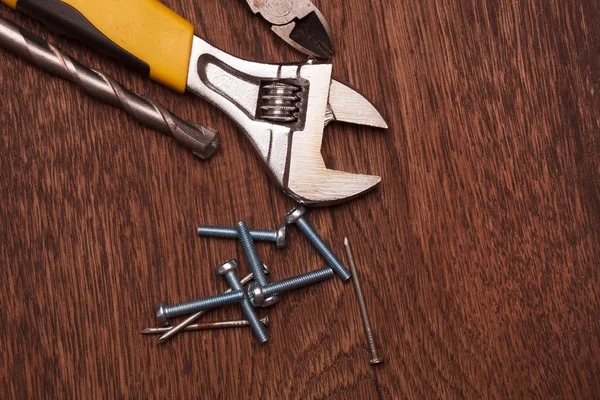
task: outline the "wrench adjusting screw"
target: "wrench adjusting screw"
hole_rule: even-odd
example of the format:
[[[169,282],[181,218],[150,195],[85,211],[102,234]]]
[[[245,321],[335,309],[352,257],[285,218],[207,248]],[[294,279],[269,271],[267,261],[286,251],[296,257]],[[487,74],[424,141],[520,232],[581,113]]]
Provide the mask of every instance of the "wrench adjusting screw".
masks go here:
[[[294,223],[321,255],[327,263],[342,280],[347,281],[351,276],[350,272],[335,255],[331,249],[306,220],[303,216],[307,210],[302,206],[297,206],[288,212],[285,218],[285,223],[289,225]]]
[[[302,87],[287,82],[279,81],[273,81],[265,84],[261,84],[260,91],[260,101],[259,105],[260,117],[262,119],[279,123],[297,123],[301,111],[302,99]]]
[[[286,247],[286,226],[283,224],[279,226],[274,231],[264,230],[248,230],[254,241],[261,241],[274,242],[277,248],[282,249]],[[205,237],[212,237],[230,239],[238,239],[239,235],[236,229],[219,226],[214,226],[200,225],[197,229],[198,236]]]
[[[255,282],[261,287],[267,286],[268,282],[263,270],[263,264],[259,258],[252,238],[246,225],[243,221],[237,223],[235,227],[241,244],[246,255],[252,272],[253,273]],[[259,304],[253,303],[254,306],[267,307],[276,304],[279,300],[278,296],[275,295],[265,298],[263,303]]]
[[[266,343],[268,340],[268,335],[264,326],[260,321],[248,296],[244,293],[244,298],[240,304],[242,311],[250,325],[255,336],[259,341],[261,343]],[[231,288],[233,294],[233,291],[243,291],[243,287],[239,279],[235,270],[238,266],[237,260],[233,259],[227,261],[215,269],[217,274],[225,277]]]

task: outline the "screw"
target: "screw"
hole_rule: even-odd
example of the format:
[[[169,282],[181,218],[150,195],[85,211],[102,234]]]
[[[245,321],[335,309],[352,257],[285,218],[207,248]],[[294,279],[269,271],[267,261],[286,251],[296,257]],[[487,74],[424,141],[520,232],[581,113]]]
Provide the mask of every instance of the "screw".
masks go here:
[[[187,325],[184,329],[184,331],[193,331],[215,329],[229,328],[244,327],[248,327],[250,323],[246,320],[238,320],[234,321],[210,322],[194,324]],[[172,328],[168,327],[155,327],[151,328],[146,328],[140,332],[146,335],[161,334],[169,332]],[[264,316],[266,317],[260,319],[261,323],[266,326],[269,326],[270,320],[268,316]]]
[[[295,224],[326,261],[327,263],[340,278],[345,281],[351,277],[351,273],[346,268],[329,247],[306,220],[303,216],[307,210],[302,206],[297,206],[288,212],[285,218],[286,225]]]
[[[262,263],[259,258],[252,238],[245,223],[243,222],[238,222],[235,227],[241,244],[246,255],[251,269],[254,275],[254,279],[260,287],[265,287],[268,283],[266,276],[263,272],[262,267]],[[268,307],[278,302],[279,298],[276,296],[267,297],[260,306],[262,307]],[[254,304],[255,306],[259,306],[258,304]]]
[[[160,326],[168,326],[168,319],[179,316],[197,312],[201,310],[214,308],[243,301],[245,297],[243,290],[236,290],[229,293],[206,297],[201,299],[191,301],[174,305],[167,305],[163,302],[159,302],[156,306],[156,316]]]
[[[190,316],[180,323],[167,331],[166,333],[157,339],[156,343],[162,343],[173,337],[204,315],[204,314],[210,310],[202,310]],[[244,285],[253,279],[253,274],[251,273],[245,277],[240,281]],[[263,265],[264,271],[266,275],[270,272],[267,266]],[[232,292],[230,288],[223,293],[227,293]]]
[[[253,283],[248,286],[248,294],[254,304],[259,303],[266,297],[285,292],[309,286],[331,278],[334,274],[333,270],[329,267],[325,267],[320,269],[280,281],[276,282],[270,283],[261,288],[259,284]]]
[[[348,239],[345,236],[344,243],[349,264],[352,271],[354,285],[360,308],[361,313],[368,342],[371,353],[371,358],[370,362],[372,366],[380,363],[384,360],[378,357],[376,346],[368,315],[367,313],[366,306],[356,271],[354,260]]]
[[[261,323],[259,318],[254,309],[254,308],[246,294],[244,294],[244,298],[240,304],[243,312],[251,327],[254,334],[261,344],[268,341],[268,335],[265,328]],[[238,266],[238,261],[233,259],[227,261],[215,269],[217,274],[225,277],[226,280],[234,291],[243,291],[243,287],[235,271]]]
[[[282,249],[286,247],[286,226],[283,224],[278,226],[276,230],[272,231],[266,230],[248,230],[253,240],[262,241],[274,242],[277,248]],[[197,229],[198,236],[207,237],[213,237],[229,239],[237,239],[238,237],[237,229],[218,226],[212,226],[200,225]]]

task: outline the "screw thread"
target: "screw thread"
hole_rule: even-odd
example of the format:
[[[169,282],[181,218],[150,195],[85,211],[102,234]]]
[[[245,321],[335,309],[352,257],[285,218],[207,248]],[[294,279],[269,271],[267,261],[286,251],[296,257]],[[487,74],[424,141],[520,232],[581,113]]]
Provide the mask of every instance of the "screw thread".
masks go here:
[[[239,237],[238,233],[236,229],[219,226],[204,226],[202,225],[197,228],[197,232],[198,236],[207,237],[212,237],[228,239],[236,239]],[[250,230],[249,232],[253,240],[262,241],[276,242],[277,238],[277,234],[275,231],[261,230]]]
[[[302,216],[295,223],[300,230],[307,238],[337,275],[341,277],[344,281],[349,279],[351,275],[350,271],[346,268],[320,236],[316,232]]]
[[[224,277],[228,283],[232,291],[243,291],[243,285],[239,279],[237,274],[235,270],[229,270],[224,276]]]
[[[229,271],[225,276],[225,278],[233,290],[237,291],[241,291],[244,293],[244,297],[240,304],[243,312],[255,336],[259,341],[260,343],[264,343],[268,341],[268,335],[266,329],[262,323],[261,323],[259,318],[247,295],[243,291],[243,285],[239,280],[236,271]]]
[[[245,223],[243,222],[238,222],[235,228],[238,234],[238,237],[242,245],[244,252],[248,259],[249,265],[253,273],[255,281],[262,287],[268,284],[266,276],[263,270],[263,265],[258,256],[253,240]]]
[[[245,297],[243,290],[236,290],[231,292],[213,296],[165,307],[165,315],[167,318],[171,318],[183,315],[194,313],[199,311],[218,307],[243,301]]]
[[[325,267],[320,269],[280,281],[267,284],[262,290],[265,297],[269,297],[273,295],[309,286],[331,278],[334,273],[331,267]]]
[[[253,240],[262,241],[276,242],[277,240],[277,234],[275,231],[261,230],[249,230],[250,234],[253,239]]]
[[[251,328],[255,336],[260,343],[264,343],[268,341],[268,334],[265,327],[261,322],[250,301],[246,294],[244,300],[240,303],[243,312],[250,325]]]

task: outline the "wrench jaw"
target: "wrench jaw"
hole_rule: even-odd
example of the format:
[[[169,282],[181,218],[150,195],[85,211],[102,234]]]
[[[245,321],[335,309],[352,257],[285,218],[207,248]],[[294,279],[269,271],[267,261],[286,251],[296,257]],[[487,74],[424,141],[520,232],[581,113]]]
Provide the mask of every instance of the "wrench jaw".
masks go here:
[[[192,46],[192,58],[189,70],[187,89],[211,102],[236,122],[249,139],[261,158],[265,163],[273,180],[287,194],[301,203],[308,205],[325,205],[342,202],[358,196],[375,187],[382,180],[376,176],[361,175],[327,169],[321,153],[322,139],[326,122],[330,119],[361,123],[348,116],[348,110],[338,111],[342,118],[332,117],[330,113],[340,110],[339,94],[363,99],[356,91],[334,90],[336,104],[330,105],[330,90],[335,89],[331,76],[332,64],[318,64],[311,62],[300,64],[276,65],[255,63],[239,59],[221,51],[196,36]],[[383,121],[380,114],[373,108],[375,114],[368,124],[375,126],[381,125],[377,118]],[[350,106],[371,104],[352,101]]]
[[[284,192],[301,204],[308,206],[327,206],[342,203],[357,198],[375,188],[382,181],[379,176],[362,175],[327,169],[318,170],[318,175],[313,175],[313,179],[306,179],[306,176],[301,176],[295,181],[289,184]]]
[[[286,184],[284,189],[286,193],[301,203],[307,205],[328,205],[343,202],[361,195],[377,186],[381,182],[381,177],[349,173],[328,169],[325,165],[321,152],[322,141],[329,108],[330,92],[333,85],[331,64],[306,64],[300,70],[300,76],[310,82],[310,90],[308,94],[308,104],[304,129],[293,133],[290,149]]]

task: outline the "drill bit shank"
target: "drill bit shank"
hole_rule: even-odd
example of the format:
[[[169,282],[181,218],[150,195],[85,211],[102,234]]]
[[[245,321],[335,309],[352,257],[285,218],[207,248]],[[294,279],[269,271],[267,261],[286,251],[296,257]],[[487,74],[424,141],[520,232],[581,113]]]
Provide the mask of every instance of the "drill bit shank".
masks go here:
[[[201,159],[209,158],[219,148],[219,139],[217,133],[196,123],[182,120],[161,105],[146,97],[138,95],[127,89],[110,77],[103,73],[86,67],[62,52],[51,44],[29,32],[0,17],[0,46],[17,55],[52,74],[75,83],[82,88],[91,96],[106,103],[124,110],[131,116],[141,123],[153,129],[172,136]]]

